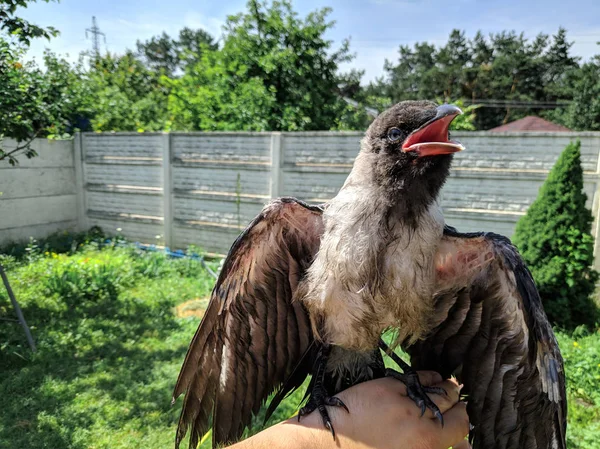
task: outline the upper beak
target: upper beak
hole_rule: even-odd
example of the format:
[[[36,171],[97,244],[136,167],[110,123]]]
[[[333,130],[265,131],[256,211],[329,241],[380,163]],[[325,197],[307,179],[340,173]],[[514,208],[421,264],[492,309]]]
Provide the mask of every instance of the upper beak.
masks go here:
[[[427,122],[408,136],[402,146],[402,152],[415,152],[420,157],[454,153],[464,150],[464,146],[458,142],[449,140],[448,135],[448,129],[454,118],[463,113],[460,109],[453,105],[444,104],[437,108],[435,117]]]

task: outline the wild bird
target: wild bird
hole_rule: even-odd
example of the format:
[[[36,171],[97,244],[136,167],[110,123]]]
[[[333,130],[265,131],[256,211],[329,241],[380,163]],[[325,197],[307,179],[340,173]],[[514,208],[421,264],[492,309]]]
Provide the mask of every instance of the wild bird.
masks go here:
[[[298,416],[317,410],[333,434],[334,428],[326,407],[346,407],[334,394],[360,382],[390,374],[406,383],[409,395],[422,408],[437,409],[416,377],[415,370],[436,370],[446,378],[454,375],[464,384],[472,430],[470,436],[475,448],[565,449],[566,415],[565,381],[562,357],[531,275],[509,239],[492,233],[463,234],[445,225],[437,199],[449,172],[454,153],[463,149],[462,145],[449,139],[449,123],[461,112],[457,107],[426,102],[401,102],[378,116],[366,132],[351,173],[336,197],[323,206],[312,206],[292,198],[282,198],[267,205],[233,244],[223,266],[204,317],[190,345],[175,388],[174,399],[186,392],[175,441],[177,448],[190,428],[190,447],[194,447],[212,424],[214,445],[236,441],[270,394],[277,391],[269,407],[269,413],[311,374],[307,403]],[[398,343],[411,355],[410,366],[392,353],[404,372],[385,370],[380,349],[389,350],[380,337],[386,329],[396,329]]]

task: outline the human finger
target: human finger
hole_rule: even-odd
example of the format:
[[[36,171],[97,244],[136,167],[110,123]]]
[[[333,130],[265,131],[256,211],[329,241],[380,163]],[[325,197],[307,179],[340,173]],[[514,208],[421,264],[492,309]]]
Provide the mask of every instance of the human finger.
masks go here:
[[[444,427],[438,430],[437,435],[440,442],[440,446],[449,447],[459,444],[466,437],[469,432],[469,420],[465,402],[459,402],[455,405],[444,414]]]
[[[428,393],[429,398],[436,404],[442,414],[451,409],[459,400],[459,395],[461,387],[455,379],[449,379],[431,386],[445,390],[445,394],[441,392],[439,393]],[[438,419],[428,407],[426,414],[430,419]]]
[[[462,441],[452,447],[452,449],[472,449],[472,447],[467,439],[463,439]]]
[[[422,386],[429,386],[436,383],[442,382],[442,378],[440,374],[434,371],[418,371],[417,374],[420,382]],[[392,379],[392,383],[389,385],[393,385],[401,395],[406,396],[407,394],[406,384],[402,381],[391,377],[387,377],[384,379]],[[383,380],[382,386],[385,382]]]
[[[419,371],[417,372],[421,385],[426,386],[431,386],[435,384],[439,383],[443,381],[442,375],[434,371]]]

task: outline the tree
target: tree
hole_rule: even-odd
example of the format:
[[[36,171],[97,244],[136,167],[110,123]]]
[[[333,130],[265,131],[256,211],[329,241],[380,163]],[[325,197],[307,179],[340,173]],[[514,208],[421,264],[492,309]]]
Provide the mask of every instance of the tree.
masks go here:
[[[347,40],[338,51],[332,51],[332,42],[324,37],[334,23],[326,21],[330,9],[326,8],[310,13],[303,20],[295,13],[289,0],[266,2],[250,0],[246,12],[229,17],[224,27],[223,48],[204,55],[199,63],[187,69],[181,79],[172,81],[169,109],[175,127],[192,126],[196,129],[229,129],[233,126],[244,126],[236,129],[282,130],[321,130],[334,128],[339,114],[347,106],[339,94],[337,71],[340,63],[350,59]],[[231,104],[244,108],[238,111],[232,110]],[[227,100],[233,103],[219,103]],[[211,128],[202,128],[210,124]]]
[[[218,46],[212,35],[201,29],[194,30],[186,27],[179,32],[179,38],[177,42],[178,58],[180,62],[179,67],[182,71],[188,66],[193,64],[199,61],[205,51],[209,50],[212,51],[217,50]]]
[[[569,69],[561,82],[562,86],[561,97],[571,100],[569,105],[565,108],[552,111],[546,115],[548,118],[556,121],[574,130],[589,130],[596,131],[600,130],[600,55],[597,55],[579,68],[575,69]]]
[[[593,216],[586,206],[586,196],[583,190],[583,172],[580,159],[580,141],[568,145],[559,158],[541,189],[539,194],[528,210],[526,215],[519,220],[513,240],[531,271],[536,282],[547,314],[551,322],[562,327],[571,329],[580,324],[593,325],[598,318],[598,310],[591,296],[594,292],[598,274],[592,267],[594,261],[593,250],[594,242],[590,232]]]
[[[17,7],[25,7],[34,0],[0,0],[0,162],[7,160],[12,166],[18,163],[18,155],[24,155],[28,158],[34,157],[37,153],[30,145],[34,138],[43,131],[46,113],[43,106],[42,100],[44,96],[39,90],[43,85],[43,76],[37,71],[29,71],[33,66],[29,64],[25,65],[20,62],[24,52],[32,39],[42,37],[49,39],[57,35],[58,31],[51,27],[43,28],[17,16]],[[7,149],[2,146],[4,137],[16,138],[17,144],[15,148]]]
[[[561,28],[551,39],[542,33],[533,39],[526,39],[523,33],[505,32],[484,36],[480,31],[471,39],[467,39],[463,31],[453,30],[445,44],[439,48],[425,42],[415,44],[413,48],[400,45],[398,62],[385,62],[386,78],[370,86],[382,97],[389,97],[395,102],[408,99],[461,98],[471,104],[480,104],[474,124],[477,129],[488,129],[531,114],[547,115],[563,123],[568,120],[560,103],[568,102],[582,90],[574,85],[579,81],[587,91],[586,100],[593,103],[591,96],[595,91],[591,85],[592,73],[580,82],[583,76],[579,71],[579,60],[569,54],[572,43],[568,41],[565,29]],[[590,126],[589,116],[594,116],[594,112],[585,114],[580,126]],[[543,113],[544,109],[557,104],[556,112]],[[572,121],[576,121],[571,113]]]
[[[72,68],[69,63],[50,52],[46,52],[44,58],[46,70],[42,71],[33,62],[25,63],[21,62],[25,47],[12,44],[0,37],[0,136],[12,137],[18,142],[16,147],[8,149],[0,147],[0,161],[5,160],[14,165],[18,163],[18,156],[23,155],[30,159],[37,154],[32,146],[33,138],[43,136],[62,137],[76,126],[77,120],[87,110],[86,103],[89,99],[89,95],[81,81],[82,77],[81,65]]]
[[[122,56],[108,54],[95,60],[85,80],[89,91],[91,106],[91,121],[93,129],[97,131],[158,131],[164,129],[166,122],[168,90],[161,82],[159,74],[148,69],[135,56],[132,52],[128,51]]]
[[[463,95],[463,87],[466,81],[465,76],[465,69],[469,64],[472,57],[470,46],[466,38],[464,33],[456,29],[451,32],[447,43],[437,54],[437,61],[434,79],[436,84],[442,86],[444,100]]]
[[[164,32],[159,36],[155,36],[146,42],[136,41],[137,52],[136,56],[140,58],[150,70],[159,72],[170,77],[174,75],[178,72],[184,71],[186,67],[197,62],[201,59],[202,53],[206,50],[216,50],[217,46],[212,35],[201,29],[193,30],[186,27],[180,31],[178,39],[174,39]]]
[[[561,27],[553,38],[552,43],[544,56],[544,62],[546,66],[544,72],[544,84],[546,86],[547,99],[558,100],[571,97],[568,87],[569,83],[569,76],[572,71],[579,69],[579,62],[580,58],[570,56],[570,50],[574,43],[567,41],[566,30]]]
[[[43,37],[49,39],[58,35],[58,31],[52,27],[43,27],[33,24],[26,20],[16,16],[18,7],[27,7],[27,4],[36,2],[36,0],[0,0],[0,35],[4,33],[14,37],[22,44],[29,45],[31,39]],[[55,0],[42,0],[48,3]]]
[[[218,130],[241,131],[260,131],[269,129],[269,119],[275,100],[273,93],[266,88],[263,81],[258,77],[248,77],[245,69],[226,59],[221,51],[204,52],[200,61],[186,70],[185,74],[180,78],[170,79],[163,76],[162,81],[170,91],[168,103],[169,118],[168,127],[173,130]]]
[[[577,130],[600,130],[600,54],[591,61],[583,65],[576,75],[576,80],[574,84],[574,90],[573,100],[567,111],[566,125],[571,128]]]
[[[519,107],[514,109],[510,102],[525,104],[543,100],[543,89],[544,85],[542,80],[544,72],[543,55],[549,38],[541,33],[530,43],[523,33],[517,34],[513,32],[503,32],[493,36],[494,58],[491,65],[488,89],[489,94],[492,99],[508,100],[508,104],[483,113],[479,115],[479,126],[484,129],[506,123],[535,113],[534,109]]]
[[[145,42],[136,41],[137,52],[136,56],[140,58],[150,70],[158,71],[170,76],[178,69],[179,62],[176,43],[167,33],[163,32],[161,36],[155,36]]]
[[[38,77],[29,73],[20,61],[24,48],[14,46],[0,37],[0,161],[7,160],[12,166],[18,162],[17,157],[22,154],[29,158],[36,156],[35,150],[30,149],[30,143],[41,130],[38,125],[39,103],[35,97]],[[3,136],[9,136],[18,140],[15,148],[7,149],[3,145]]]
[[[412,51],[409,46],[400,46],[398,64],[396,65],[386,59],[384,69],[388,75],[387,80],[382,80],[378,83],[382,91],[379,95],[390,97],[394,103],[404,100],[415,99],[430,99],[439,96],[439,89],[429,83],[430,78],[429,74],[434,70],[437,58],[437,53],[435,47],[425,42],[423,43],[416,43]]]

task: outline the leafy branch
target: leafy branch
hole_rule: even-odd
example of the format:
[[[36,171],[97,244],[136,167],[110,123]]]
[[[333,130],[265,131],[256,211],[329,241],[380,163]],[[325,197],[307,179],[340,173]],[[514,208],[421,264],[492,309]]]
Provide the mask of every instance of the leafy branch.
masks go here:
[[[39,154],[31,147],[31,143],[35,140],[41,131],[39,128],[25,143],[19,145],[15,148],[9,151],[2,148],[3,141],[3,137],[0,135],[0,161],[8,160],[8,163],[13,166],[17,165],[18,161],[16,157],[21,154],[25,155],[29,160]]]

